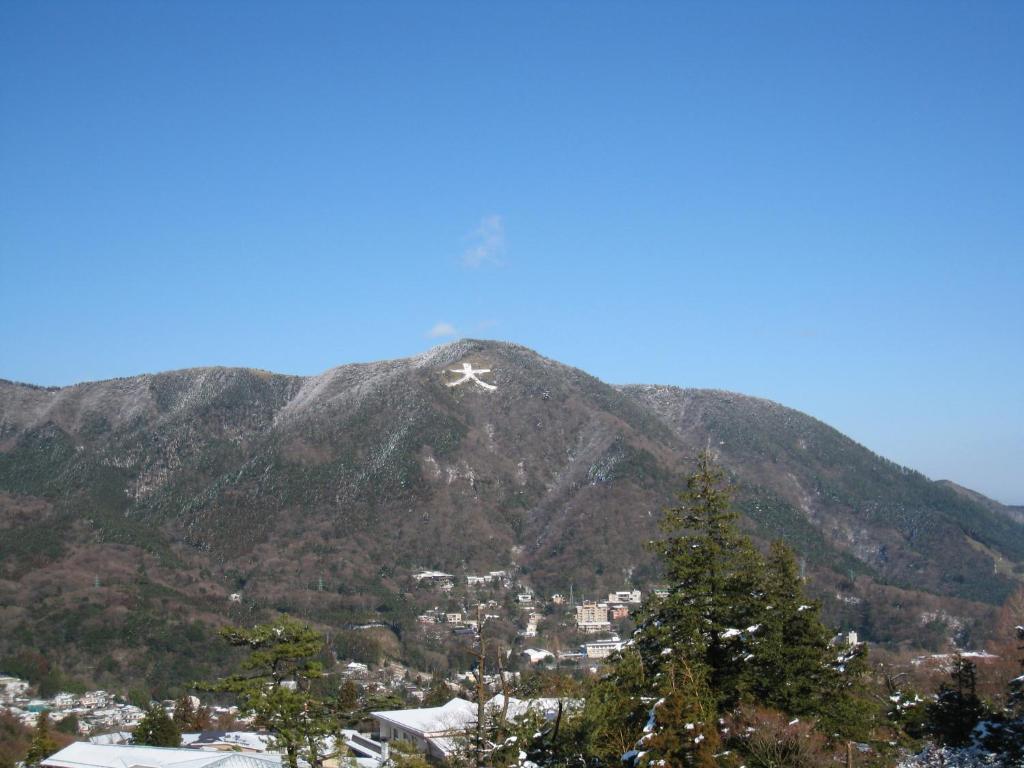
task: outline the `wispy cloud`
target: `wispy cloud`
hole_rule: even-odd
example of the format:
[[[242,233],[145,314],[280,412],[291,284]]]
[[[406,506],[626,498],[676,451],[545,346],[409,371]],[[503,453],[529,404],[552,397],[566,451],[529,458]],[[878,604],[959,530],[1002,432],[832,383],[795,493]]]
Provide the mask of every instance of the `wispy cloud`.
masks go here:
[[[457,331],[455,327],[450,323],[441,321],[435,324],[426,334],[428,338],[442,338],[456,335]]]
[[[471,268],[478,268],[485,264],[500,264],[502,256],[506,248],[505,232],[503,218],[495,213],[483,218],[474,231],[466,237],[470,244],[463,253],[462,258],[463,267]]]

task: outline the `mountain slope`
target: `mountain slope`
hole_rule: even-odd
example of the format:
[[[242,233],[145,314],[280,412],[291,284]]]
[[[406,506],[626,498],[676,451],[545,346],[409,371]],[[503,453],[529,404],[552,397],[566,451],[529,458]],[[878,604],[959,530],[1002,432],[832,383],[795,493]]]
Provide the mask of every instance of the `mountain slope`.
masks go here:
[[[981,617],[1016,585],[1012,572],[993,561],[1024,562],[1024,528],[997,509],[886,461],[813,418],[776,404],[730,393],[655,386],[615,387],[514,344],[466,340],[402,360],[343,366],[309,378],[242,369],[204,368],[47,389],[0,381],[0,620],[13,630],[0,637],[0,657],[41,646],[71,670],[98,652],[112,678],[141,663],[145,677],[168,685],[218,663],[205,649],[211,623],[227,609],[238,620],[269,609],[296,610],[328,625],[384,617],[402,637],[413,615],[408,574],[419,567],[458,572],[513,568],[537,590],[593,591],[656,580],[658,571],[641,543],[655,535],[660,510],[672,501],[697,451],[710,443],[738,484],[737,502],[759,538],[785,537],[800,550],[831,616],[883,640],[913,637],[922,616],[949,614],[961,625]],[[908,629],[893,634],[898,620],[878,613],[890,601],[903,607]],[[115,638],[127,627],[145,654],[134,653]],[[465,364],[486,372],[455,385]],[[245,592],[245,602],[225,607],[228,592]]]

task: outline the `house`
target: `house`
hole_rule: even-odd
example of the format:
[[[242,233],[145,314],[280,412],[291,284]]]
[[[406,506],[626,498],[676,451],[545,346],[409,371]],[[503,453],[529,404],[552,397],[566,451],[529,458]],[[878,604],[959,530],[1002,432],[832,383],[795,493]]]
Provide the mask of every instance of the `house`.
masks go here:
[[[413,744],[420,752],[439,760],[445,759],[456,750],[458,738],[475,725],[477,717],[477,705],[461,698],[454,698],[441,707],[371,712],[380,741],[404,740]]]
[[[533,592],[525,592],[517,594],[517,601],[521,604],[532,604],[534,597]]]
[[[459,624],[463,623],[463,618],[461,612],[453,612],[451,613],[445,613],[445,619],[446,623],[453,624]]]
[[[281,756],[277,754],[258,755],[233,752],[208,752],[192,749],[153,747],[145,746],[97,744],[86,742],[75,742],[42,761],[41,765],[48,768],[281,768]]]

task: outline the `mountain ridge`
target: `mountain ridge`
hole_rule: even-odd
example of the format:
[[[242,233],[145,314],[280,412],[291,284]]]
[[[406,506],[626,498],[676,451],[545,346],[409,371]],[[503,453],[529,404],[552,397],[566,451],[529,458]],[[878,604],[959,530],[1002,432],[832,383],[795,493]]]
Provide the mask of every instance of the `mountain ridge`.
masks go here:
[[[409,573],[419,567],[461,572],[510,568],[535,590],[588,592],[657,581],[657,566],[641,543],[656,535],[659,512],[672,503],[697,452],[710,444],[737,487],[736,502],[749,530],[762,541],[783,537],[799,550],[829,618],[880,642],[922,641],[921,616],[946,615],[945,634],[976,628],[1019,582],[1012,567],[1024,561],[1024,528],[1011,515],[886,460],[821,421],[776,402],[731,392],[660,385],[613,385],[508,341],[459,340],[403,359],[341,365],[309,377],[213,366],[71,385],[53,390],[0,381],[0,616],[17,630],[0,641],[0,658],[36,641],[44,626],[29,608],[34,598],[60,626],[111,622],[112,606],[186,634],[220,610],[228,593],[244,588],[249,611],[300,610],[326,625],[388,616],[403,638],[416,636]],[[81,664],[80,642],[54,640],[51,651],[71,668]],[[160,599],[181,612],[181,620],[152,615]],[[456,384],[466,364],[484,379]],[[311,583],[327,583],[329,593],[310,596]],[[155,588],[164,598],[137,601]]]

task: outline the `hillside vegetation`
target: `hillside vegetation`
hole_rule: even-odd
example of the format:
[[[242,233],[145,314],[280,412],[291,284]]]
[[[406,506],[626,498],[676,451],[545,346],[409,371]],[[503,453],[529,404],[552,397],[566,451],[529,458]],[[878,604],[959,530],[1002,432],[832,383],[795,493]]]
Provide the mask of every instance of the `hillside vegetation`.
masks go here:
[[[1013,588],[1024,557],[1024,528],[1008,510],[885,460],[813,418],[775,403],[724,392],[656,386],[615,387],[516,345],[462,340],[405,360],[341,366],[314,377],[286,376],[248,369],[203,368],[50,389],[0,381],[0,624],[0,662],[38,651],[71,676],[175,682],[213,675],[227,662],[210,633],[226,617],[240,622],[285,609],[326,626],[380,619],[390,627],[399,649],[418,609],[408,577],[415,568],[435,568],[457,573],[507,568],[538,591],[585,594],[658,581],[661,570],[644,548],[700,449],[711,444],[736,486],[745,525],[763,544],[780,536],[797,549],[828,619],[885,642],[940,643],[955,634],[966,640]],[[450,387],[463,363],[488,369],[493,392],[471,382]]]

